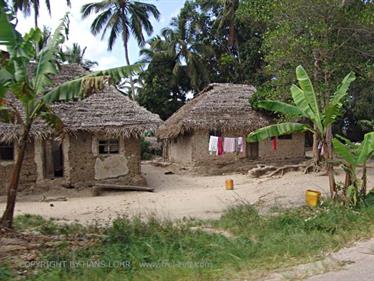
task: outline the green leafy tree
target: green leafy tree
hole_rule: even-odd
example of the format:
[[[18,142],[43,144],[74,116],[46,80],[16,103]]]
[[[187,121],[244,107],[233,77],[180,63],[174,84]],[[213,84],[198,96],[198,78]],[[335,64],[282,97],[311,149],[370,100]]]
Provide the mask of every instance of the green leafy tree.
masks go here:
[[[173,56],[169,56],[168,53],[159,52],[161,53],[153,53],[151,61],[148,66],[147,70],[140,74],[140,78],[143,82],[143,87],[139,89],[139,94],[137,98],[138,103],[146,108],[150,111],[158,114],[164,121],[168,118],[184,104],[186,100],[186,95],[191,89],[186,67],[179,67],[177,73],[174,72],[176,62]]]
[[[131,34],[135,37],[141,47],[145,44],[144,31],[150,36],[153,32],[153,27],[150,20],[151,15],[158,20],[160,14],[155,5],[136,1],[126,0],[104,0],[99,2],[86,4],[81,8],[82,17],[85,18],[94,13],[99,13],[91,25],[91,32],[95,35],[102,33],[101,39],[104,39],[109,32],[108,45],[108,49],[112,50],[114,44],[119,37],[121,38],[124,47],[126,63],[130,65],[128,45]],[[132,95],[130,97],[135,99],[135,87],[131,76],[130,78],[131,90]]]
[[[129,68],[125,67],[96,72],[90,74],[62,84],[53,89],[51,78],[59,73],[58,62],[58,51],[65,38],[65,33],[67,21],[67,17],[64,18],[44,48],[37,55],[35,48],[41,37],[41,31],[37,28],[22,36],[15,30],[15,26],[9,22],[8,16],[5,12],[5,3],[0,0],[0,45],[6,45],[9,56],[1,62],[0,71],[0,116],[1,122],[10,122],[17,125],[21,130],[20,136],[16,143],[16,158],[7,191],[7,201],[5,210],[0,222],[1,226],[12,227],[13,218],[19,180],[26,149],[33,123],[38,119],[43,120],[58,131],[62,129],[62,122],[52,111],[50,105],[57,101],[69,101],[83,98],[98,90],[102,89],[106,82],[117,82],[123,77],[129,75]],[[29,69],[35,69],[30,76]],[[36,62],[30,63],[36,57]]]
[[[274,112],[280,113],[293,118],[306,118],[312,125],[293,122],[286,122],[272,125],[259,129],[251,133],[247,137],[247,142],[257,142],[272,137],[297,132],[302,132],[309,131],[316,135],[316,138],[322,142],[324,153],[324,157],[327,161],[327,169],[329,178],[331,198],[335,198],[337,193],[333,170],[333,165],[330,160],[333,158],[331,147],[331,139],[329,139],[331,126],[342,113],[342,107],[344,102],[347,97],[349,85],[355,80],[355,76],[352,72],[346,76],[336,90],[331,99],[322,111],[319,105],[318,99],[311,81],[308,75],[302,66],[296,67],[296,77],[300,86],[292,85],[291,90],[291,94],[294,104],[290,104],[279,101],[269,100],[260,101],[257,106],[260,108]]]
[[[321,109],[326,107],[337,83],[342,80],[348,70],[353,69],[357,75],[357,80],[354,86],[350,88],[349,97],[345,105],[346,113],[340,117],[341,126],[334,127],[335,131],[341,131],[353,132],[359,120],[370,120],[374,118],[373,111],[374,105],[372,97],[373,87],[373,73],[374,55],[373,51],[374,37],[374,2],[358,0],[345,1],[337,0],[318,0],[314,1],[302,0],[274,0],[268,7],[264,7],[262,19],[268,29],[264,36],[264,42],[262,46],[262,52],[264,52],[266,65],[265,72],[273,78],[269,82],[258,89],[259,99],[268,98],[274,98],[285,101],[289,101],[288,86],[294,82],[293,69],[298,65],[302,64],[311,76],[315,87]],[[316,142],[313,150],[316,152]]]

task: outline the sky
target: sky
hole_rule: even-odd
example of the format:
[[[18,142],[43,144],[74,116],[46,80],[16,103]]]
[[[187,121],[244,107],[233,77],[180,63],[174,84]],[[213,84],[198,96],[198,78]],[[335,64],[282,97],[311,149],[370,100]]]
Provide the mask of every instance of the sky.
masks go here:
[[[70,47],[75,41],[83,47],[87,47],[85,58],[96,61],[100,64],[93,70],[97,70],[126,65],[122,41],[118,39],[112,51],[107,51],[107,40],[101,40],[101,35],[93,36],[90,32],[90,26],[95,16],[93,15],[83,20],[80,14],[80,9],[83,4],[100,1],[96,0],[71,0],[72,6],[67,8],[65,0],[50,0],[52,13],[50,17],[43,0],[40,0],[41,8],[39,13],[38,24],[41,29],[44,24],[54,30],[58,25],[60,19],[64,16],[66,12],[70,12],[70,28],[69,39],[65,44]],[[159,34],[161,29],[168,26],[172,18],[178,15],[180,10],[183,6],[185,0],[142,0],[140,1],[155,4],[161,13],[159,21],[152,20],[154,31],[153,35]],[[30,28],[34,26],[33,15],[26,18],[20,13],[17,16],[18,22],[17,29],[22,33],[28,32]],[[129,44],[129,50],[130,62],[133,63],[139,59],[139,48],[135,39],[131,38]]]

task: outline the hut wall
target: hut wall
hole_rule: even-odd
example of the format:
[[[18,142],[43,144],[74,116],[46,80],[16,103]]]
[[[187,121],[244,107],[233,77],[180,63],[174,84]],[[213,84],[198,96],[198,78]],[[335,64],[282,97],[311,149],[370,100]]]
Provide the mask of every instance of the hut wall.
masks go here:
[[[258,148],[258,159],[250,159],[248,152],[249,145],[244,145],[244,149],[242,153],[225,153],[221,156],[211,155],[208,150],[209,136],[209,132],[206,130],[199,130],[194,132],[191,136],[180,136],[174,140],[170,140],[168,148],[169,160],[173,162],[185,163],[192,162],[203,164],[210,164],[228,163],[233,161],[245,159],[252,160],[276,160],[297,159],[301,159],[305,157],[304,148],[304,134],[300,133],[293,134],[291,139],[278,139],[277,146],[277,150],[273,151],[271,140],[266,140],[259,143]],[[231,132],[227,131],[222,133],[222,137],[243,137],[245,140],[245,134],[238,132]]]
[[[37,169],[36,164],[34,160],[34,143],[30,142],[27,146],[24,159],[20,177],[19,190],[21,191],[27,188],[34,186],[36,182],[37,176]],[[14,161],[0,161],[0,195],[6,194],[6,189],[9,182],[14,165]]]
[[[142,185],[146,186],[147,182],[141,173],[141,144],[139,138],[132,137],[130,138],[124,138],[123,143],[124,141],[124,156],[126,157],[127,161],[128,173],[125,175],[113,181],[121,184],[138,185]]]
[[[65,177],[67,177],[67,181],[74,186],[81,184],[88,185],[94,181],[94,174],[95,158],[92,152],[92,135],[88,133],[78,133],[78,134],[69,136],[69,143],[64,146],[69,151],[64,153],[68,153],[68,163],[65,161],[64,165]]]
[[[244,148],[242,153],[236,154],[238,153],[225,153],[220,156],[214,155],[210,155],[208,150],[209,140],[209,132],[206,130],[200,130],[194,132],[193,136],[192,155],[193,160],[199,162],[212,161],[216,161],[223,162],[241,159],[246,157],[246,146],[244,143]],[[243,133],[231,131],[226,132],[222,133],[222,137],[244,137]]]
[[[272,148],[272,144],[271,140],[264,140],[259,143],[259,158],[265,160],[269,159],[270,160],[293,159],[299,159],[304,158],[305,154],[304,144],[305,142],[304,133],[296,133],[292,135],[292,139],[278,139],[277,144],[277,149],[274,151]]]
[[[171,139],[168,146],[168,156],[170,161],[174,162],[178,162],[187,163],[192,161],[192,155],[193,139],[191,135],[181,135],[174,139]]]
[[[94,136],[92,140],[92,153],[94,157],[94,178],[96,181],[100,181],[118,184],[131,185],[146,185],[146,181],[141,175],[141,169],[140,165],[141,159],[141,154],[140,139],[133,137],[127,138],[119,137],[119,154],[110,154],[104,155],[99,153],[98,146],[98,141],[108,137],[98,135],[100,136]]]

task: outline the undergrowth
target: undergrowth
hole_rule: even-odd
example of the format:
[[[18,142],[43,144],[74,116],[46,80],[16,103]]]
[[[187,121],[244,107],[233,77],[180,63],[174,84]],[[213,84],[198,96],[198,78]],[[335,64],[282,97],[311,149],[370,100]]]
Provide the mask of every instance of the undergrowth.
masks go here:
[[[305,207],[281,211],[264,216],[259,214],[252,205],[246,204],[230,208],[218,221],[201,221],[197,224],[192,221],[181,221],[177,222],[163,221],[153,218],[147,220],[122,218],[116,219],[110,227],[104,230],[101,242],[96,246],[82,250],[74,250],[63,243],[57,251],[44,253],[43,261],[59,261],[61,266],[36,268],[36,274],[29,276],[27,280],[78,280],[82,281],[95,280],[205,280],[230,279],[242,270],[268,270],[287,265],[291,265],[319,258],[329,251],[337,250],[357,240],[374,236],[374,205],[357,209],[350,209],[330,202],[319,208],[313,209]],[[62,229],[52,221],[46,221],[38,217],[30,216],[16,219],[16,225],[39,227],[43,232],[61,233]],[[65,229],[65,234],[88,231],[83,226]],[[233,235],[227,236],[217,233],[207,232],[203,227],[223,230]]]

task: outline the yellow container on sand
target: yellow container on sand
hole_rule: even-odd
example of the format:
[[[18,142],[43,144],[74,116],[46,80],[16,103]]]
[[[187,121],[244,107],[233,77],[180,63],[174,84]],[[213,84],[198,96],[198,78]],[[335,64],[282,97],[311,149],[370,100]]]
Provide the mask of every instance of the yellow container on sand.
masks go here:
[[[226,179],[225,184],[226,190],[233,190],[234,188],[234,183],[233,179]]]
[[[311,207],[317,207],[319,203],[319,201],[321,194],[319,191],[311,190],[306,190],[305,197],[306,195],[306,204]]]

